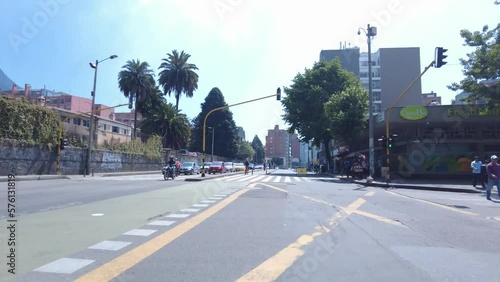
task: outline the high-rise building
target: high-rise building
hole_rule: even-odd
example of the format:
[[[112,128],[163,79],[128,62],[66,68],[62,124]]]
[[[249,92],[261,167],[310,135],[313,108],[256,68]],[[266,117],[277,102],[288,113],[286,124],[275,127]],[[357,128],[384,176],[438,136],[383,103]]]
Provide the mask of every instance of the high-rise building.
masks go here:
[[[245,132],[243,128],[241,127],[237,127],[237,134],[239,139],[244,140],[245,140]]]
[[[371,54],[373,103],[374,115],[388,109],[391,105],[419,75],[421,71],[420,66],[420,51],[418,47],[413,47],[409,48],[381,48],[376,52]],[[331,50],[322,50],[320,53],[320,60],[324,59],[328,61],[339,58],[343,68],[352,72],[359,77],[364,87],[368,90],[369,86],[368,61],[368,52],[360,53],[360,48],[347,48],[349,49]],[[395,106],[421,105],[422,102],[421,97],[422,92],[420,79],[413,87]]]
[[[293,159],[300,159],[300,141],[297,134],[289,134],[287,130],[279,129],[279,125],[275,125],[274,129],[269,129],[266,138],[266,144],[265,148],[266,152],[266,157],[269,158],[276,157],[283,158],[285,166],[290,166]]]

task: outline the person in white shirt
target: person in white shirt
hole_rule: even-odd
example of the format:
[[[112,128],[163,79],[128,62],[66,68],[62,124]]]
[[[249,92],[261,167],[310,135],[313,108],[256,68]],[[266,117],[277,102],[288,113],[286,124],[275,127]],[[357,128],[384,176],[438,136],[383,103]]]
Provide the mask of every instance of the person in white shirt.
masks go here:
[[[479,160],[479,156],[475,156],[473,161],[471,163],[472,172],[473,176],[473,187],[476,188],[476,185],[478,181],[481,183],[483,189],[486,189],[481,172],[483,163]]]

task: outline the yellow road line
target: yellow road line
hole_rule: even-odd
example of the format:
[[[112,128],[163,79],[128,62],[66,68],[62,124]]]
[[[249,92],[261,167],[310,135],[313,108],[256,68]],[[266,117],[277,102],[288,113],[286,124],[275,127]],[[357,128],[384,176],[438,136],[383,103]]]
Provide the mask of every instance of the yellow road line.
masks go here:
[[[78,282],[90,282],[109,281],[118,276],[154,253],[167,245],[218,212],[255,186],[255,184],[251,184],[246,188],[235,193],[208,209],[188,220],[176,226],[170,230],[131,250],[124,254],[103,265],[84,275],[75,281]]]
[[[387,218],[377,215],[362,211],[358,210],[354,210],[353,213],[367,217],[373,219],[386,223],[390,224],[407,228],[406,226],[397,221]]]
[[[374,195],[376,193],[372,191],[368,192],[364,195],[367,196],[369,197]]]
[[[348,207],[344,208],[342,208],[347,214],[348,215],[349,215],[359,208],[362,205],[366,202],[364,199],[360,198],[358,198],[355,202],[351,203]]]
[[[467,215],[478,216],[479,214],[467,211],[462,210],[444,205],[421,199],[415,198],[414,198],[400,194],[389,191],[385,191],[388,193],[397,196],[409,199],[420,202],[445,209],[459,213],[465,214]]]
[[[322,234],[321,232],[315,232],[309,235],[303,235],[294,242],[283,249],[272,257],[268,259],[238,279],[237,282],[264,281],[274,281],[288,269],[295,262],[304,254],[303,248],[313,242],[314,238]],[[362,205],[365,201],[360,198],[349,205],[346,209],[352,213]],[[338,218],[342,217],[341,213],[337,212],[330,220],[330,225],[334,227],[338,224]],[[325,233],[329,233],[332,230],[323,226],[316,226],[315,229],[317,230],[321,229],[325,231]]]

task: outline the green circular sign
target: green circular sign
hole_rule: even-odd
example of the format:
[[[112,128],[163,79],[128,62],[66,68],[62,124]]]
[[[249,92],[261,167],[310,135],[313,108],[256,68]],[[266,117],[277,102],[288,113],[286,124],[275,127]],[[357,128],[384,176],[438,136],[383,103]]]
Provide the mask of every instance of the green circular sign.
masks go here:
[[[428,115],[428,111],[425,107],[421,106],[409,106],[402,108],[400,112],[400,116],[404,119],[409,120],[419,120],[424,118]]]

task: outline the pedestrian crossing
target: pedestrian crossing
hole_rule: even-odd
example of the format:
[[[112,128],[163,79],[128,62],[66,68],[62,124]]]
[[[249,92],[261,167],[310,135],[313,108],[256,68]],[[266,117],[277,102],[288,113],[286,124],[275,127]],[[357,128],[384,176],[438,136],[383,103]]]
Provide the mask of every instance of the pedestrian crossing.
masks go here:
[[[281,176],[265,175],[257,174],[255,175],[238,175],[220,178],[215,179],[215,181],[226,182],[248,182],[253,183],[253,182],[286,183],[298,182],[302,183],[303,182],[307,183],[312,181],[309,177],[286,176]]]

